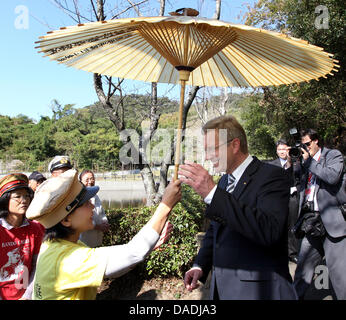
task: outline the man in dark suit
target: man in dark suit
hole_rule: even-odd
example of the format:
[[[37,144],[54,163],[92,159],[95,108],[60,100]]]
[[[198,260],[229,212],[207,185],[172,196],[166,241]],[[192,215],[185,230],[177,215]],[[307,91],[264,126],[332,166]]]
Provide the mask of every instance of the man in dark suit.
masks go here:
[[[197,280],[204,282],[212,269],[211,292],[211,299],[296,299],[296,294],[292,285],[288,267],[287,244],[287,223],[289,192],[289,179],[282,169],[262,162],[248,153],[246,136],[244,130],[235,118],[231,116],[224,116],[208,121],[204,127],[206,159],[211,160],[216,171],[225,172],[217,186],[207,171],[201,165],[189,162],[180,166],[181,180],[192,187],[199,194],[203,197],[208,206],[205,214],[211,221],[193,267],[185,275],[184,283],[187,290],[194,290],[198,285]]]
[[[297,221],[298,213],[299,199],[298,194],[300,174],[300,166],[299,161],[293,161],[289,155],[289,147],[285,139],[279,139],[276,144],[276,151],[278,158],[270,162],[269,163],[285,169],[285,171],[288,175],[290,180],[290,195],[289,204],[288,227],[288,255],[291,262],[297,263],[298,246],[299,246],[298,240],[291,230],[296,222]]]
[[[335,149],[329,149],[322,146],[321,141],[316,131],[311,128],[301,133],[301,142],[306,145],[307,151],[302,148],[302,172],[299,211],[300,217],[307,217],[308,214],[314,213],[319,215],[323,228],[319,226],[317,231],[321,230],[325,230],[325,234],[318,232],[316,233],[314,229],[306,232],[301,244],[294,281],[294,285],[300,299],[304,299],[304,294],[311,283],[315,271],[315,267],[321,263],[323,256],[325,257],[329,275],[333,288],[338,299],[346,300],[346,277],[345,273],[346,257],[346,216],[343,210],[346,202],[346,180],[344,170],[344,161],[341,152]]]

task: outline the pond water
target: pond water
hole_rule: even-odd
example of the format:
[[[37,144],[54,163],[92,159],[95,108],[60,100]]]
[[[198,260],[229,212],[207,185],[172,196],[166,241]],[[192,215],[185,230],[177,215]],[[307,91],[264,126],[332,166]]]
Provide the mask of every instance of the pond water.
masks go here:
[[[101,182],[99,185],[100,186],[100,190],[98,194],[101,200],[104,209],[115,209],[120,208],[144,206],[146,202],[146,194],[142,183],[140,184],[121,184],[108,183],[106,184]]]
[[[144,197],[143,199],[139,199],[123,200],[102,200],[102,205],[105,210],[110,209],[126,208],[131,207],[141,207],[145,205],[146,201],[146,200]]]

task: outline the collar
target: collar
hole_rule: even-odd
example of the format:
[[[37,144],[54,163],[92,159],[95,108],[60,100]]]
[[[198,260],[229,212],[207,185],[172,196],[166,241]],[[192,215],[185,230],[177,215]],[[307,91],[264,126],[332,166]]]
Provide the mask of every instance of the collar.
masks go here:
[[[321,153],[321,148],[319,148],[319,149],[316,153],[313,158],[314,160],[319,161]]]
[[[286,160],[279,157],[282,168],[286,163],[287,161],[287,158]]]
[[[232,173],[232,174],[235,178],[237,183],[250,163],[252,162],[253,158],[251,155],[248,155],[248,156]]]
[[[4,227],[5,229],[10,230],[14,228],[15,228],[15,227],[8,223],[6,219],[4,218],[0,218],[0,226]],[[25,227],[23,226],[28,226],[29,224],[28,218],[24,217],[23,222],[18,228]]]

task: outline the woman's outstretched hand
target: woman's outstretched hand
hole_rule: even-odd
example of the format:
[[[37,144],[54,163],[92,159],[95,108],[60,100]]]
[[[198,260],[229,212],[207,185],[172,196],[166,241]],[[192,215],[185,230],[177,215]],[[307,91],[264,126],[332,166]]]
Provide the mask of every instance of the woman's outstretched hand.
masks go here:
[[[166,188],[162,198],[162,200],[161,202],[168,206],[168,207],[172,209],[181,199],[181,194],[182,196],[181,189],[181,182],[179,179],[175,181],[171,181]]]

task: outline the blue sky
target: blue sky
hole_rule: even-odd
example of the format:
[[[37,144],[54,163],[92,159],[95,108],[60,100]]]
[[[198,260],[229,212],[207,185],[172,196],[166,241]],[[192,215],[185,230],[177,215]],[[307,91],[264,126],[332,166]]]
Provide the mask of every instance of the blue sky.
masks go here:
[[[23,114],[37,120],[42,116],[51,116],[50,106],[52,99],[56,99],[63,105],[72,103],[77,107],[82,107],[92,104],[98,100],[93,87],[92,74],[66,67],[41,56],[34,47],[36,46],[34,42],[48,31],[57,29],[62,26],[75,25],[74,21],[52,4],[51,0],[6,0],[1,2],[0,21],[2,43],[0,54],[1,79],[0,84],[0,114],[13,117],[19,114]],[[166,12],[172,11],[182,7],[192,7],[200,10],[202,16],[210,18],[213,14],[215,4],[214,0],[167,0]],[[222,20],[234,23],[241,23],[240,17],[246,10],[246,4],[253,4],[254,0],[243,1],[235,0],[223,0],[221,15]],[[126,92],[146,93],[150,91],[150,85],[137,81],[126,81]],[[167,96],[178,99],[178,86],[159,84],[159,94]],[[151,6],[145,10],[145,15],[156,15],[158,6],[158,0],[148,0]],[[118,3],[127,5],[127,1],[108,0],[107,4]],[[79,0],[81,6],[89,5],[89,0]],[[134,11],[128,10],[127,16],[137,16]]]

